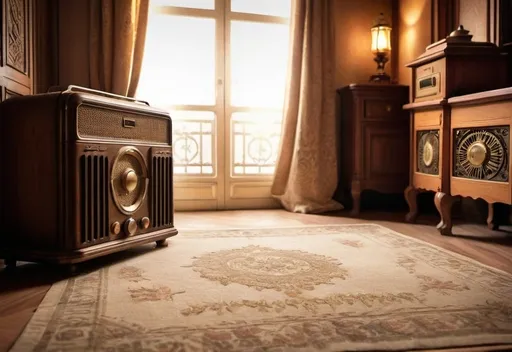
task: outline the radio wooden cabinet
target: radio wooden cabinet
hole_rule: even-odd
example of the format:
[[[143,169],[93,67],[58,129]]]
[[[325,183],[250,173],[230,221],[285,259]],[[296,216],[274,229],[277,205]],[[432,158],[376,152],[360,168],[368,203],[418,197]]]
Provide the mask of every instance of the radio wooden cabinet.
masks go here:
[[[156,242],[157,246],[165,246],[167,238],[177,234],[174,224],[172,142],[172,122],[168,112],[153,108],[145,102],[79,87],[71,86],[65,91],[11,98],[0,104],[2,127],[0,131],[0,145],[4,152],[0,154],[0,164],[5,172],[0,173],[0,188],[2,195],[0,206],[0,218],[2,225],[0,236],[0,255],[8,266],[15,265],[16,260],[73,264],[149,242]]]
[[[451,108],[451,125],[450,130],[451,137],[450,149],[446,156],[451,156],[450,169],[450,189],[436,192],[435,203],[441,217],[438,229],[442,235],[452,235],[452,228],[451,209],[455,199],[461,196],[476,199],[481,198],[489,203],[489,214],[487,222],[490,228],[496,229],[499,225],[493,222],[494,204],[499,203],[512,204],[510,134],[512,123],[512,88],[506,88],[451,98],[448,102]]]
[[[408,102],[409,91],[407,86],[386,84],[352,84],[338,90],[338,179],[337,199],[347,206],[352,202],[352,216],[360,213],[360,198],[362,190],[372,190],[384,193],[401,193],[408,182],[409,138],[409,123],[408,114],[401,107]]]

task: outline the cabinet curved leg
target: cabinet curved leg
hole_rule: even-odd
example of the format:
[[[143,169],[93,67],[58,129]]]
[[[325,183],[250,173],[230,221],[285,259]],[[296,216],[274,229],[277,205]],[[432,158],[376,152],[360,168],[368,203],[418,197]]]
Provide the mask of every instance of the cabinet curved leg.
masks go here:
[[[499,224],[496,222],[494,214],[494,203],[488,203],[488,210],[487,225],[489,229],[494,230],[498,230],[499,228]]]
[[[358,216],[360,213],[361,193],[360,189],[358,188],[352,187],[351,192],[353,202],[351,214],[353,216]]]
[[[404,194],[405,199],[409,207],[409,211],[406,216],[405,221],[411,223],[415,222],[418,214],[417,201],[418,190],[411,185],[405,189]]]
[[[452,207],[455,201],[455,197],[445,193],[441,192],[437,192],[434,199],[435,205],[441,217],[441,220],[436,227],[442,235],[452,235],[452,218],[451,213]]]

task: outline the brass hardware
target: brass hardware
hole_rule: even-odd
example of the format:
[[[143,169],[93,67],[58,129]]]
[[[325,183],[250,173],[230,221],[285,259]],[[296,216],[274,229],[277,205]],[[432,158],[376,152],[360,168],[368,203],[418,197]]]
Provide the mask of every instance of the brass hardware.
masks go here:
[[[131,146],[126,146],[120,149],[114,161],[111,171],[111,184],[113,200],[118,208],[123,214],[130,215],[134,213],[143,203],[146,197],[149,185],[148,171],[144,157],[139,150]]]
[[[421,130],[417,132],[417,138],[416,136],[417,144],[417,164],[416,168],[417,172],[426,174],[435,175],[439,175],[439,130]]]
[[[386,111],[389,112],[391,112],[392,108],[391,105],[387,105],[386,107]]]
[[[434,153],[432,143],[431,145],[430,141],[427,141],[424,146],[423,155],[423,160],[424,164],[428,167],[432,164],[433,160]]]
[[[147,217],[143,217],[140,221],[140,227],[143,229],[148,229],[150,225],[150,219]]]
[[[509,133],[509,127],[507,126],[477,129],[473,128],[458,129],[454,131],[454,142],[453,175],[457,177],[482,180],[489,180],[505,182],[508,181],[508,171],[509,167],[508,163]]]
[[[134,235],[137,229],[137,225],[136,221],[132,218],[130,218],[126,220],[124,224],[124,232],[129,236]]]
[[[126,169],[123,174],[122,179],[122,184],[126,191],[130,193],[136,189],[138,181],[138,177],[136,173],[133,169]]]
[[[487,149],[485,145],[481,142],[479,141],[474,143],[468,148],[467,153],[467,159],[472,165],[477,167],[482,165],[485,161],[487,157]]]
[[[112,223],[111,226],[111,230],[112,234],[117,235],[119,234],[121,230],[121,226],[119,222],[115,221],[117,222]]]

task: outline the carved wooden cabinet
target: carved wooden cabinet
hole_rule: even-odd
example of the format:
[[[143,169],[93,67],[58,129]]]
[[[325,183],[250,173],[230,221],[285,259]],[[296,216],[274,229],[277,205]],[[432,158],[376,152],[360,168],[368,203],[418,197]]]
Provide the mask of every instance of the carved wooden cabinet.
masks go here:
[[[452,228],[451,209],[454,202],[459,196],[483,199],[489,203],[489,214],[487,222],[490,228],[497,229],[499,224],[493,222],[494,204],[499,203],[512,204],[511,163],[510,143],[512,122],[512,88],[506,88],[451,98],[447,100],[451,108],[451,124],[450,128],[451,140],[449,154],[450,158],[450,190],[442,190],[436,193],[435,203],[441,217],[438,229],[442,235],[452,235]]]
[[[451,185],[450,180],[451,144],[451,107],[448,99],[468,93],[474,93],[492,89],[502,88],[506,86],[506,58],[497,46],[491,43],[472,41],[472,35],[461,26],[448,37],[428,46],[423,54],[407,65],[412,69],[412,102],[403,107],[411,113],[411,137],[410,184],[405,190],[405,197],[409,206],[409,211],[405,221],[414,222],[418,214],[417,194],[424,191],[429,191],[449,193]],[[441,222],[438,227],[443,227]]]
[[[33,53],[32,46],[32,24],[33,0],[2,0],[2,14],[0,18],[2,22],[1,28],[2,34],[0,69],[1,100],[5,100],[12,96],[30,94],[32,90]]]
[[[407,86],[401,85],[379,84],[352,84],[338,90],[338,180],[337,199],[347,207],[352,203],[352,214],[357,215],[360,211],[360,195],[363,190],[372,190],[384,193],[401,193],[408,183],[409,151],[409,123],[408,114],[401,107],[408,102],[409,91]]]

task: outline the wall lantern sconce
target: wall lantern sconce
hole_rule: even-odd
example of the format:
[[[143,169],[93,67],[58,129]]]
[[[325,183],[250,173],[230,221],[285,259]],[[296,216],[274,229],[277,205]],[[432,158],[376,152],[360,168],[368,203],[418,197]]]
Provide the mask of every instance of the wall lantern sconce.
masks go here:
[[[390,83],[390,76],[385,73],[384,69],[385,65],[389,60],[389,55],[391,51],[391,26],[384,18],[383,12],[382,12],[371,29],[372,42],[371,51],[375,56],[374,60],[377,64],[377,73],[370,77],[370,82],[379,83]]]

